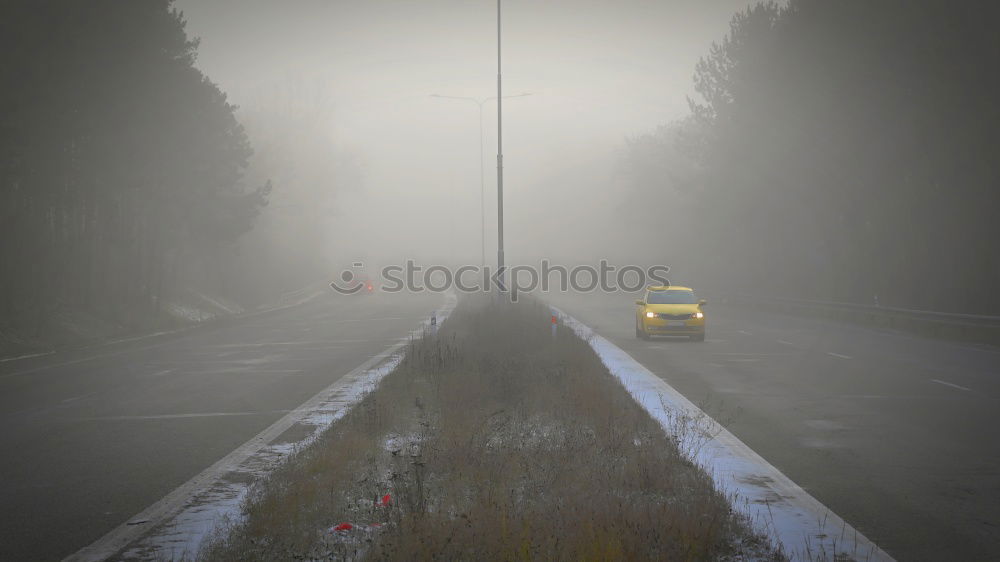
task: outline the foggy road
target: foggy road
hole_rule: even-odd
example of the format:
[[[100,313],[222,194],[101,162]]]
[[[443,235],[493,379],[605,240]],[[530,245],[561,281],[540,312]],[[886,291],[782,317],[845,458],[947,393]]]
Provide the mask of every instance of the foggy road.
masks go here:
[[[0,471],[5,484],[0,494],[1,560],[60,559],[97,539],[233,450],[337,379],[407,335],[439,305],[443,297],[434,294],[323,296],[296,307],[227,320],[180,333],[72,352],[0,363],[0,416],[4,425]]]
[[[995,526],[1000,510],[994,500],[1000,487],[1000,446],[993,433],[1000,422],[1000,349],[933,340],[816,319],[730,307],[709,297],[707,342],[695,343],[680,339],[637,340],[634,336],[634,296],[597,294],[584,296],[550,296],[549,300],[612,341],[695,403],[816,498],[900,560],[987,559],[1000,548],[1000,537]]]
[[[527,296],[556,286],[591,294],[553,294],[550,301],[641,362],[626,361],[656,398],[669,385],[724,425],[759,466],[772,464],[863,535],[900,560],[1000,560],[1000,347],[947,341],[728,303],[708,287],[781,297],[790,312],[811,307],[902,322],[994,342],[1000,313],[1000,104],[999,3],[715,0],[490,2],[163,0],[51,1],[9,0],[0,23],[0,417],[0,562],[110,552],[153,528],[193,529],[178,513],[188,489],[218,491],[217,482],[256,482],[256,459],[274,450],[291,451],[327,426],[294,420],[315,402],[339,414],[390,369],[389,363],[436,310],[444,317],[473,283],[493,294],[496,281]],[[436,517],[451,512],[426,499],[424,464],[414,463],[414,509],[393,512],[462,530],[437,551],[421,543],[427,558],[474,551],[487,560],[522,551],[573,559],[613,524],[637,531],[625,559],[665,558],[664,552],[746,551],[745,528],[727,523],[742,498],[733,498],[708,527],[692,511],[678,527],[651,521],[639,503],[612,519],[584,486],[570,490],[584,510],[544,511],[552,527],[529,526],[517,537],[493,524],[485,534]],[[670,284],[666,275],[707,292],[706,317],[647,300],[649,318],[680,321],[703,341],[636,339],[632,290]],[[325,508],[301,534],[267,526],[246,534],[249,544],[274,546],[278,537],[304,537],[295,553],[327,553]],[[632,480],[619,489],[682,506],[690,489]],[[414,528],[425,542],[442,527],[399,526],[363,547],[409,561],[395,531]],[[485,501],[482,523],[533,507],[530,494],[510,494],[511,505]],[[380,293],[344,297],[329,291],[302,304],[318,278]],[[126,333],[141,333],[220,315],[226,317],[183,330],[84,347]],[[476,390],[456,411],[488,407],[495,396]],[[409,391],[379,407],[395,412],[417,402]],[[193,541],[155,543],[139,553],[184,550]],[[520,343],[503,351],[519,362],[537,357]],[[606,459],[590,452],[572,457],[601,470]],[[621,442],[646,459],[645,438]],[[478,365],[491,382],[512,371]],[[645,527],[685,531],[650,540]],[[487,334],[504,313],[471,325]],[[287,307],[263,310],[279,294]],[[543,432],[543,444],[568,432]]]

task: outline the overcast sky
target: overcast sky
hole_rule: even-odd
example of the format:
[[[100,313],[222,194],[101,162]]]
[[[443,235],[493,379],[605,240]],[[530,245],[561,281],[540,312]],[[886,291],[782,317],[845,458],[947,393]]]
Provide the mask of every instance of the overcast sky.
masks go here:
[[[449,253],[464,259],[479,256],[479,178],[478,113],[475,104],[429,97],[432,93],[483,98],[496,94],[496,3],[482,0],[373,0],[352,2],[325,0],[178,0],[175,5],[185,13],[189,34],[200,39],[198,66],[238,104],[247,108],[320,99],[336,108],[327,126],[338,143],[361,155],[364,165],[364,196],[345,194],[335,233],[386,223],[403,231],[424,230],[429,239],[416,240],[371,227],[373,241],[412,253],[420,246],[449,245]],[[726,33],[732,14],[749,3],[741,0],[596,1],[592,0],[506,1],[503,14],[504,95],[527,92],[533,95],[504,103],[505,186],[509,252],[558,251],[558,239],[586,231],[587,211],[612,201],[610,167],[623,139],[685,115],[696,61]],[[490,237],[495,229],[495,103],[486,105],[486,173]],[[426,227],[427,218],[445,207],[454,215],[443,225]],[[577,206],[572,213],[560,212],[560,205]]]

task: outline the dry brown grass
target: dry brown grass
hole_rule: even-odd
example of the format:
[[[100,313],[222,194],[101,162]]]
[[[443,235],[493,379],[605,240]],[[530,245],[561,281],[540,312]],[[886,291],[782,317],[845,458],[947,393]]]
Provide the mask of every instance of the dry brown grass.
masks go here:
[[[480,301],[463,303],[437,333],[412,344],[401,366],[321,438],[264,481],[256,483],[244,508],[245,520],[225,530],[200,555],[211,560],[340,559],[542,559],[609,560],[634,559],[697,560],[779,558],[767,542],[752,534],[705,474],[680,455],[672,441],[607,372],[587,344],[564,329],[552,339],[546,308],[532,301],[500,307]],[[357,525],[350,533],[329,532],[340,521]],[[394,499],[388,508],[372,504],[386,492]]]

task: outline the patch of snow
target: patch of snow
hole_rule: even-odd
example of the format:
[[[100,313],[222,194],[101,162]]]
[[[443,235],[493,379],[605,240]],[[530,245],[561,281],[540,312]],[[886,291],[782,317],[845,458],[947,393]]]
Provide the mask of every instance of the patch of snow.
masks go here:
[[[115,559],[130,560],[179,560],[196,558],[205,540],[225,523],[237,523],[242,519],[241,506],[252,481],[267,475],[297,451],[311,444],[331,425],[341,418],[369,392],[375,389],[383,377],[395,370],[402,360],[406,342],[436,328],[428,318],[411,334],[371,360],[372,367],[356,369],[325,389],[238,449],[123,525],[71,556],[67,560]],[[447,318],[458,300],[449,293],[444,304],[436,313],[437,323]],[[303,436],[292,442],[278,440],[291,425],[309,427],[308,431],[295,433]]]
[[[213,319],[216,315],[211,312],[206,311],[193,306],[175,302],[170,302],[165,304],[165,309],[167,313],[176,318],[195,323]]]
[[[713,479],[718,489],[729,496],[732,503],[743,510],[757,530],[777,540],[791,560],[833,560],[854,559],[878,561],[893,560],[888,554],[792,481],[663,380],[622,350],[584,324],[555,307],[551,307],[562,323],[590,345],[613,376],[617,378],[638,404],[648,412],[677,443],[682,453],[705,470]]]
[[[248,491],[250,481],[267,475],[297,451],[310,445],[331,425],[342,417],[402,361],[402,354],[397,353],[376,367],[364,371],[353,377],[343,377],[344,384],[332,392],[316,407],[304,412],[296,425],[310,426],[310,430],[299,441],[270,444],[262,448],[211,486],[190,499],[183,509],[157,531],[122,554],[123,559],[169,558],[177,559],[196,554],[204,541],[222,522],[239,523],[242,517],[240,506]]]

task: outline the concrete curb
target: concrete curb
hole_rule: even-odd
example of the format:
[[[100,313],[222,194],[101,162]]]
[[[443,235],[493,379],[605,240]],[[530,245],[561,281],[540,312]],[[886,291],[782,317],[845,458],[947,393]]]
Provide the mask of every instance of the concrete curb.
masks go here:
[[[239,519],[241,503],[252,480],[268,473],[295,451],[310,444],[328,427],[343,416],[402,361],[401,350],[414,338],[422,337],[426,330],[434,330],[453,310],[458,299],[450,293],[441,308],[434,312],[435,324],[429,318],[404,338],[349,372],[226,456],[96,541],[64,559],[64,561],[83,561],[133,559],[178,560],[195,556],[202,540],[211,534],[222,521]],[[287,430],[298,425],[310,430],[293,443],[279,439]]]
[[[563,324],[588,343],[609,370],[644,409],[671,435],[675,437],[682,452],[711,475],[718,489],[729,495],[735,507],[745,513],[756,528],[777,541],[791,560],[852,560],[893,561],[891,556],[800,487],[668,384],[625,352],[584,324],[555,307],[549,307]]]

